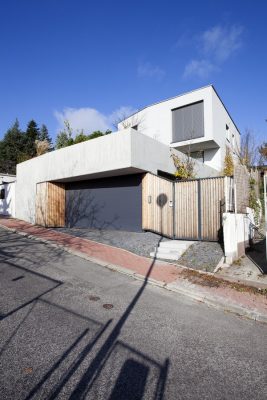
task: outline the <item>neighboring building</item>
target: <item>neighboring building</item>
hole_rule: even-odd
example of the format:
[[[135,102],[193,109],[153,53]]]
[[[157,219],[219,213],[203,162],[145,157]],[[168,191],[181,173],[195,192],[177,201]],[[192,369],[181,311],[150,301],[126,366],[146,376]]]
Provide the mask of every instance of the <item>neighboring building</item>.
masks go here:
[[[223,170],[225,153],[227,146],[232,152],[235,159],[240,151],[240,134],[234,122],[217,93],[214,87],[211,85],[206,87],[189,92],[170,99],[153,104],[142,109],[119,123],[118,128],[120,130],[126,127],[130,127],[156,140],[182,152],[186,153],[220,172]]]
[[[13,218],[15,215],[15,190],[16,176],[14,175],[4,174],[0,173],[0,215],[12,216]]]
[[[196,158],[195,163],[195,172],[197,177],[212,177],[220,175],[227,141],[234,149],[239,143],[239,133],[235,125],[212,86],[210,86],[146,108],[119,124],[118,132],[48,153],[17,165],[16,204],[16,217],[33,223],[53,225],[115,229],[138,231],[142,230],[142,178],[144,173],[148,172],[166,177],[173,176],[175,169],[171,156],[171,152],[182,158],[186,157],[184,153],[190,148]],[[203,152],[203,159],[199,157],[199,152]],[[50,204],[49,209],[45,206],[45,201]],[[172,198],[167,205],[172,207]],[[56,218],[54,210],[59,210]]]

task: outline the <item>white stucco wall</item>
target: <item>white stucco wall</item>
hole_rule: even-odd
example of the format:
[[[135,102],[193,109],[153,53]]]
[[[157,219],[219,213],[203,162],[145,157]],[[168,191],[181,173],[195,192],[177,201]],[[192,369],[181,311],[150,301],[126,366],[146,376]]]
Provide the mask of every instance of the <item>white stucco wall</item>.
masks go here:
[[[24,162],[17,165],[17,181],[16,214],[17,218],[31,222],[34,222],[35,216],[35,199],[36,185],[39,182],[50,181],[59,181],[80,179],[91,179],[99,177],[129,174],[148,171],[156,174],[158,170],[170,173],[174,173],[174,166],[170,156],[170,150],[169,146],[163,144],[132,129],[128,129],[120,132],[113,133],[109,135],[51,152]],[[200,163],[196,163],[196,170],[199,176],[215,176],[218,172]]]
[[[204,163],[209,166],[216,169],[221,172],[223,168],[224,157],[226,144],[228,144],[226,136],[226,124],[228,125],[231,136],[231,144],[239,145],[240,140],[240,136],[231,117],[226,110],[212,85],[181,95],[171,99],[154,104],[143,109],[126,119],[117,126],[119,130],[124,129],[125,125],[132,126],[138,124],[138,131],[154,139],[179,150],[185,151],[186,146],[191,146],[191,151],[195,151],[204,150]],[[172,110],[185,105],[204,100],[204,137],[180,142],[172,143]],[[235,135],[233,140],[232,135]]]
[[[139,122],[138,131],[146,135],[167,145],[172,144],[172,110],[181,106],[204,100],[204,121],[205,139],[212,139],[212,119],[210,119],[212,107],[212,87],[208,86],[176,97],[171,99],[154,104],[145,108],[118,124],[118,129],[123,131],[125,124],[132,126]],[[192,140],[197,143],[203,141],[203,138],[202,138]],[[179,143],[186,143],[187,141]]]
[[[5,215],[15,217],[15,192],[16,184],[15,182],[12,182],[8,183],[0,184],[0,190],[3,189],[5,190],[5,199],[0,199],[0,215]]]
[[[247,247],[249,247],[249,242],[253,235],[253,231],[251,228],[251,219],[245,214],[223,213],[223,232],[224,242],[225,262],[228,264],[232,264],[234,260],[239,258],[244,255]]]
[[[239,152],[240,146],[240,134],[231,118],[218,96],[216,92],[212,89],[212,129],[215,140],[219,145],[220,147],[215,155],[213,159],[207,161],[206,163],[211,166],[217,169],[223,169],[224,159],[227,145],[232,151],[235,158]],[[225,129],[227,124],[230,130]]]

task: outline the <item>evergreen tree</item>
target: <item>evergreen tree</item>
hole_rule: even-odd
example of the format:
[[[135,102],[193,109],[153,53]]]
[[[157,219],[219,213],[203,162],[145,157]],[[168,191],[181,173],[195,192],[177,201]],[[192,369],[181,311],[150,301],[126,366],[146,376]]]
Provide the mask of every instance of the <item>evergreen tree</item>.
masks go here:
[[[0,143],[0,171],[4,173],[15,174],[16,172],[16,164],[20,162],[23,159],[25,142],[24,141],[24,134],[20,129],[18,120],[16,120],[12,127],[7,131],[3,139]]]
[[[37,123],[33,120],[32,120],[28,122],[27,128],[25,134],[25,154],[29,157],[27,158],[32,158],[36,156],[36,150],[35,141],[39,139],[40,132]]]
[[[49,145],[49,147],[48,151],[54,150],[53,149],[52,138],[50,136],[47,128],[45,124],[42,124],[41,128],[40,129],[38,140],[41,141],[47,141]]]

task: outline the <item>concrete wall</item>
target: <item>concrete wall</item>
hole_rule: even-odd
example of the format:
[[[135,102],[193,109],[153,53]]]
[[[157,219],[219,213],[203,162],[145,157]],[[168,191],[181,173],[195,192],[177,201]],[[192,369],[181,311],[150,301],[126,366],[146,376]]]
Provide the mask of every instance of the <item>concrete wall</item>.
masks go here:
[[[228,264],[233,264],[231,263],[245,254],[245,249],[249,246],[249,242],[253,235],[253,230],[251,226],[251,222],[253,218],[251,213],[249,217],[245,214],[223,213],[223,232],[224,240],[225,262]]]
[[[197,151],[204,150],[204,163],[209,166],[216,169],[221,172],[223,167],[226,143],[235,152],[240,142],[240,135],[233,121],[212,86],[208,86],[171,99],[154,104],[143,109],[125,120],[118,125],[118,129],[121,130],[126,126],[133,126],[138,124],[138,131],[158,141],[182,151],[188,151],[188,145],[192,151]],[[172,109],[203,100],[204,102],[204,137],[180,142],[172,143]],[[226,123],[229,127],[229,131],[226,130]],[[227,142],[227,135],[231,139]]]
[[[131,174],[143,172],[151,172],[156,174],[160,170],[170,173],[174,173],[175,169],[172,161],[170,157],[170,151],[169,147],[144,135],[131,129],[119,132],[51,152],[24,162],[17,165],[17,185],[16,212],[17,218],[31,222],[35,221],[35,201],[36,183],[47,181],[71,181],[97,178],[111,176]],[[196,170],[200,177],[209,176],[216,176],[217,171],[202,164],[196,162]]]
[[[0,199],[0,213],[1,215],[5,215],[15,217],[15,194],[16,184],[17,183],[14,182],[10,183],[0,184],[0,190],[3,189],[5,190],[5,197],[4,199]]]

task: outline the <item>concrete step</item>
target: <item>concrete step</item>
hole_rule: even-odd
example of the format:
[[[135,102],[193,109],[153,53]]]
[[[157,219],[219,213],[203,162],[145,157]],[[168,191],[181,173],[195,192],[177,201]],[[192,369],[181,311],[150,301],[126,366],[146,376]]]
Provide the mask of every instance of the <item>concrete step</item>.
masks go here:
[[[190,245],[194,243],[195,242],[189,241],[185,241],[172,240],[168,241],[160,242],[159,246],[161,247],[159,248],[176,248],[178,249],[183,248],[187,249]]]
[[[158,259],[177,260],[181,257],[184,252],[195,242],[191,241],[171,240],[170,240],[162,242],[160,242],[159,246],[155,247],[155,251],[150,253],[150,256]]]
[[[180,257],[180,255],[171,253],[165,253],[153,252],[149,254],[151,255],[150,256],[157,259],[176,260],[178,260]]]
[[[182,254],[187,250],[183,248],[167,248],[155,247],[155,252],[158,252],[166,254],[170,253],[179,254],[181,255]]]

